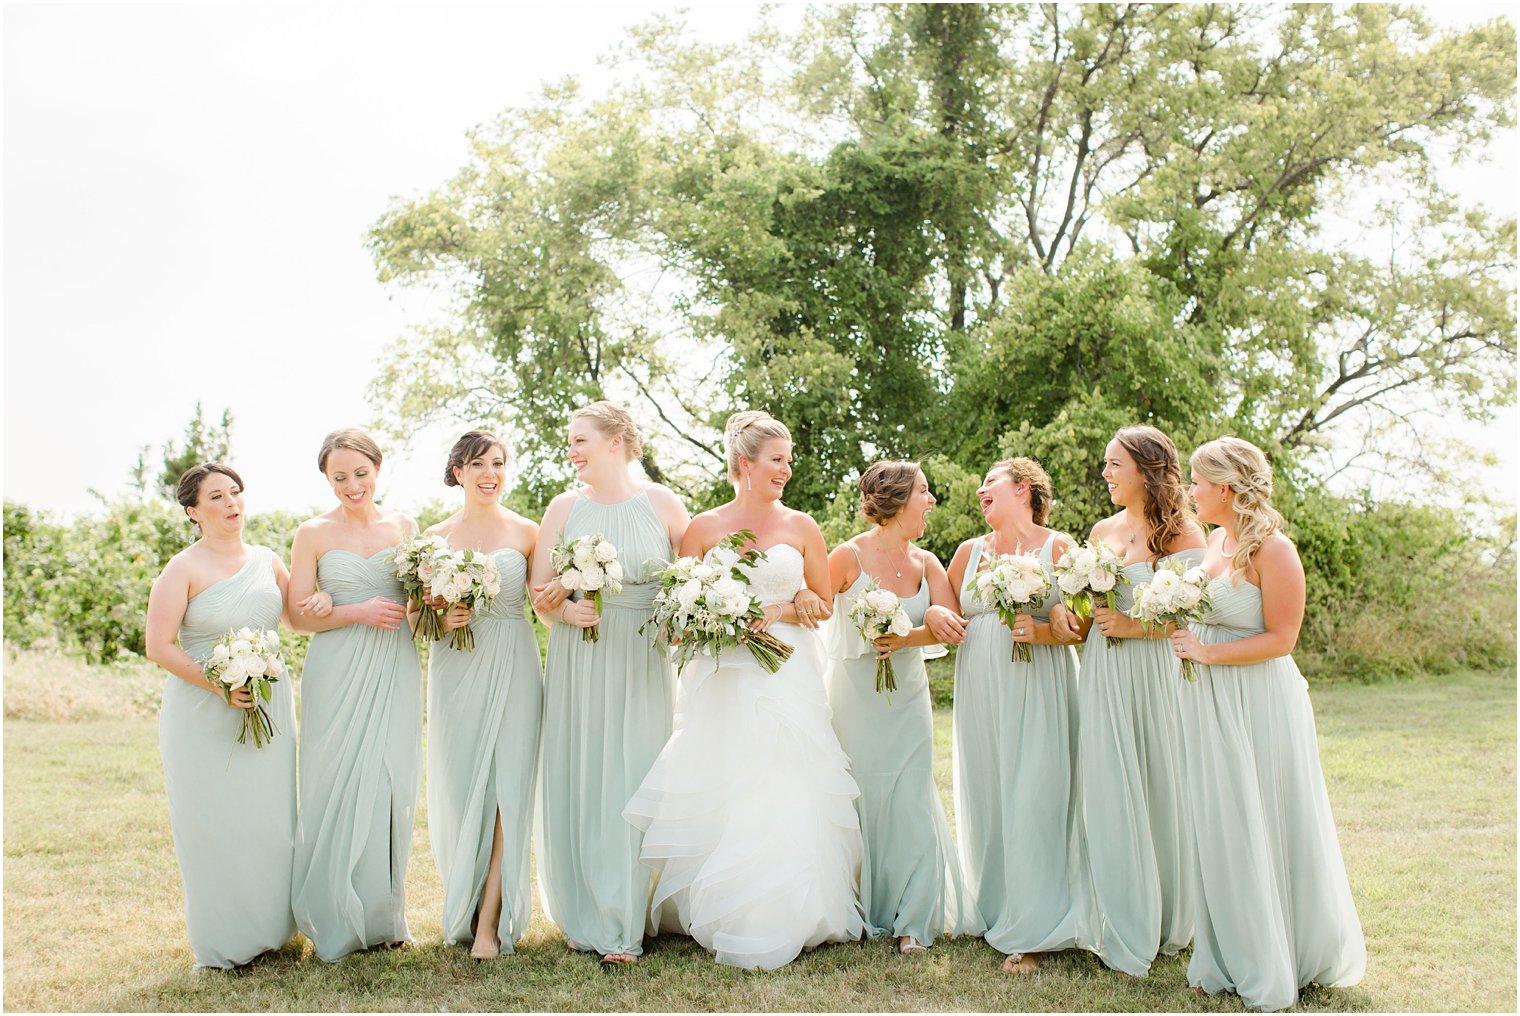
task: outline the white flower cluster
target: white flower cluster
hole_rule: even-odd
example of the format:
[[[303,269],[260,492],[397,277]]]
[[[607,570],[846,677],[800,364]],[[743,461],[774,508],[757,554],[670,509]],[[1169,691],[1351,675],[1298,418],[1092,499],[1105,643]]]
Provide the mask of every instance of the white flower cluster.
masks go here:
[[[445,553],[434,559],[434,567],[428,583],[430,595],[440,597],[450,605],[463,603],[473,609],[488,602],[500,593],[500,574],[491,556],[469,549]]]
[[[640,630],[651,630],[654,643],[668,646],[677,656],[678,672],[693,655],[701,653],[716,657],[721,649],[746,644],[759,662],[773,674],[790,654],[792,648],[769,634],[753,632],[746,622],[765,617],[760,600],[753,595],[740,567],[751,566],[760,554],[752,551],[729,566],[708,563],[696,557],[681,557],[658,573],[661,587],[655,597],[652,616]]]
[[[1003,554],[991,559],[985,570],[975,577],[972,596],[982,605],[995,609],[1006,625],[1012,630],[1017,614],[1043,604],[1051,589],[1051,579],[1038,554]],[[1028,643],[1013,641],[1013,661],[1031,663],[1032,657]]]
[[[1178,561],[1162,563],[1149,582],[1136,587],[1134,602],[1128,614],[1149,628],[1161,628],[1170,623],[1182,626],[1203,616],[1212,603],[1208,588],[1211,578],[1203,568],[1197,566],[1186,568]],[[1183,676],[1190,681],[1197,680],[1196,663],[1185,657],[1182,661]]]
[[[562,542],[551,550],[551,564],[561,583],[567,590],[594,593],[604,590],[615,593],[620,592],[624,575],[616,547],[600,535],[588,534],[567,542]]]
[[[1117,553],[1108,545],[1100,541],[1089,541],[1082,546],[1069,549],[1053,569],[1058,587],[1068,598],[1084,592],[1106,593],[1114,590],[1120,579],[1123,566]]]
[[[438,612],[426,602],[431,596],[431,585],[438,572],[441,562],[453,554],[448,543],[442,536],[419,534],[401,542],[393,553],[393,560],[398,578],[407,594],[409,600],[418,613],[416,636],[430,640],[440,638],[443,633],[441,618]]]
[[[871,643],[887,634],[901,637],[910,634],[913,625],[897,593],[879,587],[874,578],[869,578],[864,590],[850,601],[846,613],[847,618],[858,629],[865,642]],[[876,677],[876,691],[886,693],[897,689],[890,656],[877,660]]]
[[[232,690],[240,688],[256,677],[277,680],[284,671],[284,666],[278,655],[280,640],[278,633],[272,630],[255,630],[244,627],[234,632],[230,632],[215,644],[210,657],[203,669],[206,677]]]

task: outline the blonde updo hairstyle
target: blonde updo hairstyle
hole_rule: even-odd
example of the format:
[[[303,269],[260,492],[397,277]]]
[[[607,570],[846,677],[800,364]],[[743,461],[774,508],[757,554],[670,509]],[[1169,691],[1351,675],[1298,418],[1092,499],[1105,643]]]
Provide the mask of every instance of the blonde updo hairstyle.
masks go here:
[[[791,435],[786,426],[761,409],[736,412],[729,417],[724,430],[728,476],[731,482],[737,487],[742,477],[739,463],[741,458],[755,460],[766,443],[774,439],[791,440]]]
[[[1231,574],[1234,581],[1247,571],[1251,559],[1267,538],[1281,529],[1283,518],[1271,503],[1274,487],[1271,467],[1264,453],[1254,444],[1236,437],[1226,436],[1205,443],[1193,452],[1190,463],[1194,476],[1207,483],[1226,485],[1230,492],[1230,504],[1236,519],[1236,547],[1231,558]]]
[[[991,468],[1006,475],[1015,483],[1024,482],[1028,485],[1031,514],[1034,524],[1043,526],[1048,520],[1053,500],[1053,490],[1051,481],[1047,473],[1037,461],[1031,458],[1021,456],[997,461]]]
[[[376,442],[365,432],[356,428],[342,428],[331,432],[324,437],[319,453],[318,460],[319,471],[325,474],[327,461],[332,452],[341,449],[354,451],[365,456],[378,468],[382,461],[382,454]]]
[[[879,460],[866,469],[858,483],[860,494],[860,512],[865,519],[875,525],[886,526],[902,511],[916,488],[921,469],[919,463],[910,461]]]
[[[642,435],[632,417],[624,407],[608,400],[600,400],[575,410],[570,415],[570,420],[589,419],[603,435],[609,437],[622,436],[625,457],[630,461],[642,455]]]

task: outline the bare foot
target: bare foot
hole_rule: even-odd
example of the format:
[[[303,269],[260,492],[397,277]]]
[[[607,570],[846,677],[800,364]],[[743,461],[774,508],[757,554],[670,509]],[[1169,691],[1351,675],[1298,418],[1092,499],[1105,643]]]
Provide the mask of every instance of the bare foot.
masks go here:
[[[1033,953],[1008,955],[1001,968],[1004,973],[1019,975],[1032,973],[1038,970],[1042,959],[1041,954]]]
[[[496,959],[500,954],[500,943],[496,936],[488,931],[476,935],[469,954],[472,959],[482,961]]]
[[[926,952],[928,947],[918,942],[910,936],[899,936],[898,941],[899,949],[902,954],[906,955]]]
[[[617,967],[632,966],[638,962],[638,957],[631,954],[623,953],[610,953],[604,955],[601,960],[602,967]]]

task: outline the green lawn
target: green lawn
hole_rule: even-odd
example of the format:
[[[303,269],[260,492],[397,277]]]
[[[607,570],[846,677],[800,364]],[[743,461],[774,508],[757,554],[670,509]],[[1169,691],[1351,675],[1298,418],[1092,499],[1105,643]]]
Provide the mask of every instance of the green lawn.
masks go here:
[[[428,848],[425,818],[418,823],[409,879],[409,920],[419,947],[406,952],[357,955],[331,967],[316,960],[302,938],[243,972],[194,976],[183,930],[180,889],[163,796],[156,724],[143,690],[158,680],[148,670],[84,668],[53,656],[8,653],[5,728],[4,1007],[13,1010],[503,1010],[1144,1010],[1241,1011],[1239,1000],[1198,996],[1186,990],[1185,956],[1159,961],[1143,982],[1112,974],[1085,953],[1064,953],[1031,978],[1014,980],[996,972],[1000,957],[979,940],[942,944],[923,957],[902,958],[883,942],[824,947],[779,971],[748,973],[718,966],[687,938],[660,938],[637,968],[607,973],[587,956],[569,953],[539,910],[519,953],[483,967],[439,943],[440,887]],[[1367,978],[1359,988],[1306,991],[1304,1010],[1514,1010],[1516,1003],[1515,683],[1512,675],[1470,673],[1401,684],[1320,686],[1314,688],[1324,764],[1369,953]],[[939,713],[940,780],[948,781],[949,713]]]

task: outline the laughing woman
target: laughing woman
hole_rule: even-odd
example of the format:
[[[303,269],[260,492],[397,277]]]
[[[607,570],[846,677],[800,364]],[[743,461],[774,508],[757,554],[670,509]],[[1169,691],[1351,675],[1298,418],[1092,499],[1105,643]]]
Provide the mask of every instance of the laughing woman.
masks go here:
[[[934,555],[912,544],[922,536],[935,499],[917,462],[877,461],[859,480],[861,512],[873,528],[838,546],[829,556],[829,579],[836,604],[824,634],[830,662],[825,681],[835,729],[861,793],[856,802],[864,846],[860,893],[871,937],[894,936],[902,953],[921,952],[942,935],[979,934],[985,929],[964,884],[944,810],[933,776],[933,712],[921,646],[960,638],[954,598],[943,567]],[[887,635],[869,647],[847,616],[850,604],[871,582],[898,595],[913,627],[905,636]],[[876,691],[876,658],[879,652],[891,653],[896,687],[889,697]]]
[[[405,624],[405,599],[391,556],[396,546],[418,530],[413,520],[374,503],[382,453],[364,432],[345,428],[328,434],[319,452],[318,464],[340,504],[301,525],[294,536],[287,604],[300,627],[315,631],[304,666],[299,815],[293,899],[296,921],[322,960],[332,962],[361,949],[399,945],[411,940],[404,915],[405,881],[421,779],[422,688],[418,654]]]
[[[291,679],[276,681],[269,708],[276,735],[266,747],[237,743],[245,710],[253,705],[247,685],[233,692],[230,701],[207,680],[201,668],[216,643],[231,630],[245,627],[274,630],[281,624],[288,573],[277,553],[243,543],[243,483],[235,470],[213,462],[190,468],[179,479],[177,499],[200,531],[199,540],[170,560],[150,592],[146,636],[147,656],[173,675],[165,682],[160,720],[160,737],[171,826],[183,881],[186,924],[196,968],[231,968],[285,944],[295,932],[290,893],[296,810],[296,732]]]
[[[476,636],[473,650],[463,651],[442,640],[434,643],[429,657],[428,822],[433,853],[444,887],[443,939],[448,944],[471,943],[471,956],[482,961],[512,950],[526,931],[530,914],[529,852],[542,701],[542,674],[536,640],[524,611],[526,581],[539,527],[499,504],[507,472],[505,446],[494,435],[474,429],[455,442],[446,464],[444,483],[464,490],[464,508],[427,531],[446,539],[452,548],[489,554],[500,574],[500,594],[472,616],[468,607],[456,606],[443,617],[446,632],[469,623]]]
[[[1188,798],[1197,853],[1198,898],[1195,939],[1187,980],[1208,992],[1236,991],[1245,1005],[1269,1012],[1296,1003],[1299,989],[1312,981],[1330,987],[1357,984],[1365,969],[1365,944],[1346,876],[1319,760],[1314,718],[1306,684],[1290,655],[1304,614],[1304,573],[1294,544],[1280,532],[1281,517],[1271,503],[1272,473],[1263,452],[1244,440],[1228,437],[1203,444],[1192,456],[1192,494],[1200,520],[1215,525],[1202,566],[1211,574],[1212,607],[1202,622],[1172,635],[1175,656],[1198,662],[1198,683],[1180,688]]]
[[[1078,703],[1080,717],[1079,780],[1087,886],[1086,909],[1079,923],[1079,944],[1097,954],[1109,968],[1144,977],[1157,953],[1172,955],[1189,943],[1193,926],[1192,848],[1183,801],[1182,749],[1178,699],[1183,677],[1163,632],[1150,632],[1123,612],[1132,604],[1134,586],[1150,581],[1160,563],[1174,559],[1191,566],[1203,558],[1204,535],[1186,508],[1178,454],[1170,438],[1151,426],[1122,428],[1105,449],[1103,475],[1111,499],[1122,510],[1094,526],[1090,538],[1107,544],[1120,558],[1127,584],[1120,584],[1116,611],[1095,606],[1083,653]],[[1065,637],[1081,631],[1071,614],[1058,604],[1052,608],[1052,626]],[[1107,638],[1121,639],[1117,648],[1109,648]]]
[[[688,514],[674,494],[659,484],[638,485],[628,467],[641,451],[641,435],[625,408],[603,400],[572,412],[568,430],[569,457],[581,486],[554,499],[545,512],[532,562],[535,611],[551,627],[544,681],[543,750],[538,820],[538,871],[543,908],[574,949],[599,954],[605,964],[631,964],[642,954],[652,875],[639,861],[641,835],[621,818],[623,807],[645,776],[669,736],[673,717],[674,674],[671,662],[638,631],[650,615],[658,585],[653,573],[671,560],[689,521]],[[550,564],[550,551],[559,541],[595,533],[615,546],[624,576],[621,593],[604,593],[600,616],[590,599],[568,599]],[[599,639],[583,640],[582,628],[598,625]]]

